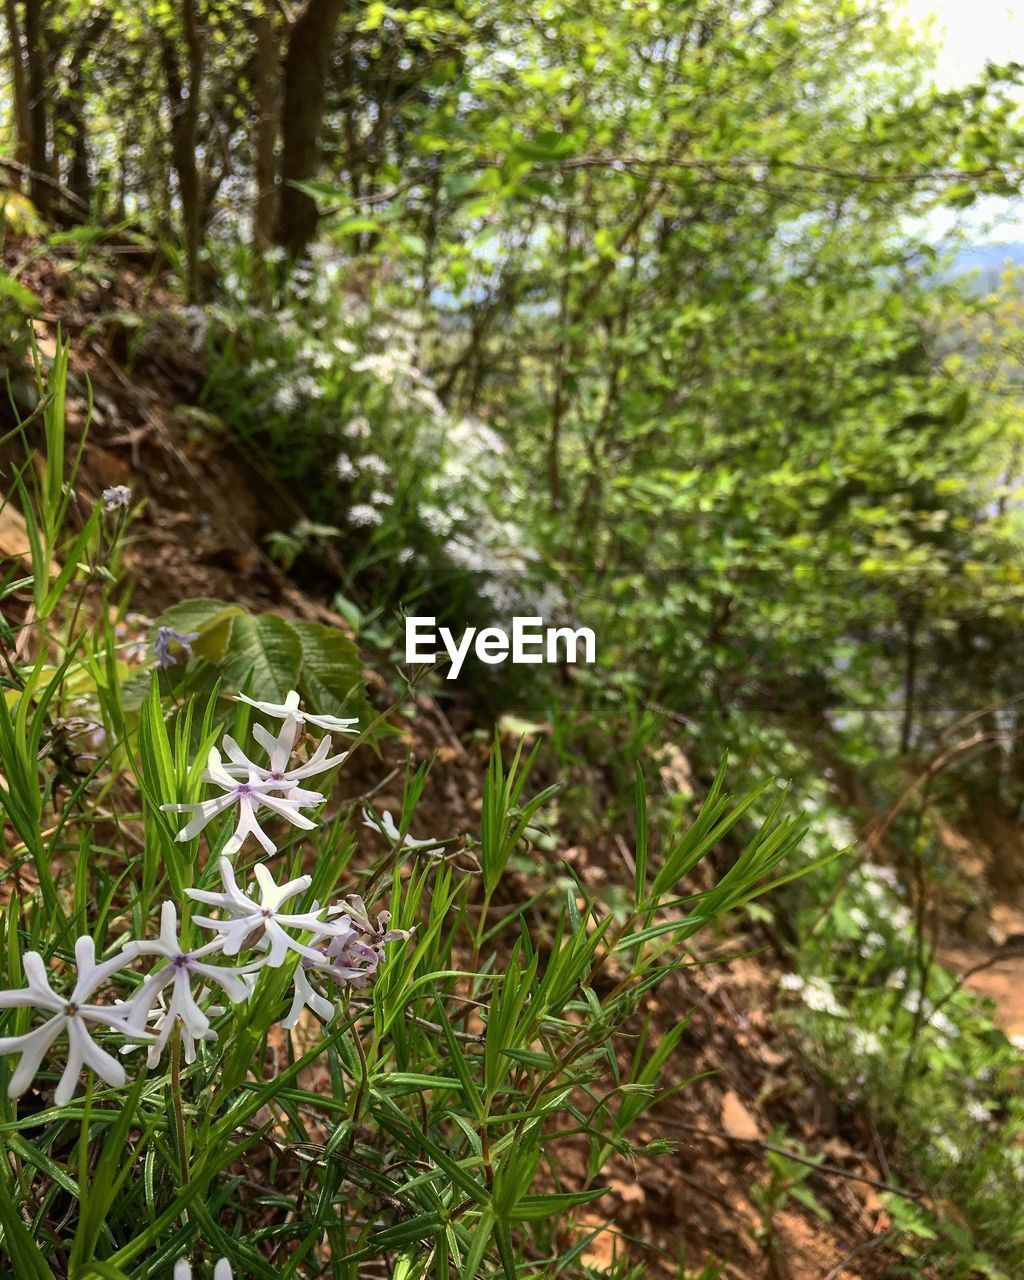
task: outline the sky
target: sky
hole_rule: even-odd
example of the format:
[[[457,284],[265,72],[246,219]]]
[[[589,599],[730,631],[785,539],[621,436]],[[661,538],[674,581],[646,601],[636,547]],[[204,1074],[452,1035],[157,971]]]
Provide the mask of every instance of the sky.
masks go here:
[[[939,50],[936,78],[943,87],[953,87],[972,78],[984,67],[986,61],[1024,60],[1024,0],[899,0],[898,9],[903,11],[914,25],[923,27],[934,14],[935,42]]]
[[[987,62],[1024,61],[1024,0],[898,0],[895,12],[904,14],[914,26],[924,29],[932,22],[932,42],[937,50],[935,77],[941,88],[954,88],[975,78]],[[983,196],[966,214],[955,214],[949,210],[934,210],[926,219],[927,228],[939,239],[955,225],[970,231],[978,242],[1019,242],[1024,240],[1024,222],[1020,201]]]

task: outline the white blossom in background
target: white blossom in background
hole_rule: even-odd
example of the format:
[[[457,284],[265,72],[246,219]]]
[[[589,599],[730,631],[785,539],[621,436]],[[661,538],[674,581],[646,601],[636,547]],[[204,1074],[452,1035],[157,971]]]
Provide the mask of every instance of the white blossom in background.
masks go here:
[[[367,439],[372,435],[372,430],[369,423],[366,418],[360,416],[352,419],[341,428],[341,433],[350,439],[357,440],[362,440]]]
[[[347,514],[348,522],[355,528],[379,526],[382,522],[382,516],[374,507],[367,503],[358,503],[349,508]]]
[[[859,1056],[874,1057],[882,1051],[882,1042],[879,1036],[872,1031],[856,1027],[852,1029],[851,1044],[854,1053]]]
[[[89,1067],[108,1085],[120,1088],[125,1082],[124,1066],[92,1040],[89,1026],[105,1026],[130,1039],[149,1040],[150,1035],[129,1025],[127,1006],[94,1004],[89,998],[110,976],[126,966],[132,956],[122,953],[97,965],[93,940],[85,935],[75,942],[77,978],[70,996],[62,998],[50,986],[42,957],[36,952],[26,952],[23,961],[27,988],[0,992],[0,1008],[32,1007],[52,1015],[46,1022],[25,1034],[0,1038],[0,1055],[15,1053],[21,1056],[8,1087],[8,1097],[21,1097],[38,1073],[46,1053],[62,1033],[68,1037],[68,1059],[54,1094],[56,1105],[65,1105],[73,1095],[83,1067]]]
[[[821,1012],[836,1017],[846,1017],[846,1012],[839,1003],[831,986],[825,979],[815,976],[805,979],[795,974],[785,974],[780,979],[779,984],[780,988],[798,994],[805,1005],[814,1012]]]
[[[272,397],[273,407],[281,413],[292,413],[298,405],[298,397],[294,387],[286,383],[278,387]]]

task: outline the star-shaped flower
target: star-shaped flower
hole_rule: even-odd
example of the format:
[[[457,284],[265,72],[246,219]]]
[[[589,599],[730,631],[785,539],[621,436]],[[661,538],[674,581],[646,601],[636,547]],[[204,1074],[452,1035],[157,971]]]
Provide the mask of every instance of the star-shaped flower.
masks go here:
[[[310,724],[327,732],[351,733],[358,724],[358,718],[340,718],[327,715],[316,715],[300,710],[299,705],[300,699],[297,691],[292,690],[286,696],[284,703],[277,703],[255,700],[243,694],[237,695],[238,700],[245,702],[270,717],[284,720],[286,725]]]
[[[286,724],[278,736],[274,736],[258,724],[252,730],[253,736],[266,752],[268,757],[268,765],[257,764],[248,758],[232,737],[223,738],[224,750],[231,763],[225,766],[225,772],[235,779],[248,778],[254,771],[261,781],[286,792],[291,802],[320,803],[325,799],[319,792],[301,790],[297,784],[305,779],[317,776],[344,762],[349,753],[345,752],[332,756],[328,755],[331,743],[329,735],[324,737],[308,761],[289,770],[294,735]]]
[[[440,846],[444,842],[433,838],[417,839],[408,834],[402,840],[398,827],[392,815],[385,810],[379,819],[369,808],[363,808],[363,815],[364,825],[370,827],[386,837],[394,844],[401,842],[402,846],[410,848],[427,848]]]
[[[234,1004],[243,1003],[251,993],[241,974],[252,966],[235,971],[203,961],[203,957],[221,952],[224,946],[223,939],[219,937],[197,949],[185,952],[179,940],[176,905],[168,900],[162,905],[160,934],[156,940],[131,944],[132,954],[164,956],[169,963],[151,974],[124,1007],[129,1010],[129,1024],[139,1029],[145,1028],[151,1015],[169,985],[171,990],[156,1028],[157,1036],[149,1051],[149,1067],[155,1066],[174,1027],[180,1019],[194,1054],[195,1041],[215,1038],[210,1029],[209,1017],[200,1006],[192,991],[192,984],[196,979],[218,985]]]
[[[317,825],[300,812],[301,805],[320,802],[324,798],[317,793],[300,793],[297,798],[292,798],[291,789],[284,795],[275,795],[276,785],[261,780],[255,769],[251,769],[246,780],[233,778],[223,766],[219,750],[211,747],[204,780],[222,788],[222,795],[197,803],[161,805],[163,811],[196,815],[176,835],[176,841],[186,841],[194,838],[217,816],[237,804],[238,810],[236,829],[223,849],[226,854],[233,854],[240,849],[249,835],[254,835],[267,853],[276,853],[276,846],[259,824],[257,813],[260,808],[265,808],[288,821],[292,825],[309,831]]]
[[[108,1085],[118,1087],[126,1083],[123,1066],[90,1038],[90,1024],[106,1026],[131,1039],[150,1040],[150,1033],[132,1028],[127,1021],[128,1010],[125,1005],[105,1006],[91,1003],[89,997],[114,973],[123,968],[132,957],[129,950],[97,965],[93,940],[84,935],[75,942],[77,980],[69,998],[60,996],[50,986],[42,957],[36,952],[26,952],[23,962],[27,985],[25,989],[0,991],[0,1008],[33,1007],[54,1015],[38,1027],[22,1035],[0,1038],[0,1055],[17,1052],[21,1056],[8,1088],[8,1096],[15,1099],[25,1092],[38,1072],[45,1054],[60,1035],[66,1031],[69,1044],[68,1059],[54,1094],[56,1105],[65,1105],[73,1095],[83,1066],[89,1067]]]
[[[309,888],[313,878],[304,875],[279,886],[263,864],[253,867],[260,892],[259,902],[242,892],[237,883],[230,861],[222,856],[220,865],[223,893],[191,889],[185,891],[193,900],[221,910],[228,916],[226,920],[215,920],[209,917],[193,916],[194,923],[215,930],[223,936],[223,953],[228,956],[236,955],[244,946],[252,948],[265,940],[269,948],[265,963],[271,967],[280,967],[289,950],[316,961],[323,959],[321,953],[302,943],[285,930],[291,929],[322,936],[334,936],[348,926],[329,923],[322,918],[325,908],[318,908],[302,913],[292,913],[280,910],[286,902]]]

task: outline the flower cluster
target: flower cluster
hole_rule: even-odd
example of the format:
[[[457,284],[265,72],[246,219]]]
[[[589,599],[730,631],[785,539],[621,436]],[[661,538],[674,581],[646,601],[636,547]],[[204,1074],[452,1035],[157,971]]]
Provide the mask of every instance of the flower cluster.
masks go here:
[[[174,1030],[179,1030],[186,1062],[194,1062],[198,1043],[217,1039],[210,1020],[226,1011],[212,1000],[224,997],[230,1005],[241,1005],[251,997],[260,970],[292,965],[293,999],[282,1026],[292,1028],[305,1007],[326,1021],[334,1015],[334,1003],[319,987],[365,987],[376,973],[388,941],[410,936],[407,930],[390,930],[387,912],[372,921],[361,898],[354,895],[333,906],[301,902],[313,882],[306,874],[279,884],[265,864],[254,865],[252,884],[241,888],[230,858],[252,835],[268,854],[278,851],[258,819],[263,810],[305,830],[316,826],[302,811],[323,803],[325,796],[300,784],[343,763],[347,753],[330,755],[330,732],[352,732],[357,721],[304,713],[294,691],[280,704],[241,699],[283,724],[275,736],[257,724],[252,735],[267,755],[265,763],[251,761],[230,736],[210,751],[204,778],[221,793],[209,801],[161,806],[167,811],[192,815],[176,839],[191,840],[221,813],[235,809],[235,827],[219,858],[220,890],[186,889],[187,897],[211,913],[192,916],[191,923],[210,934],[209,940],[191,949],[182,941],[177,903],[164,901],[156,938],[128,941],[115,956],[97,963],[93,938],[81,936],[75,944],[76,981],[69,995],[61,996],[50,984],[42,957],[34,951],[24,955],[25,988],[0,992],[0,1008],[34,1008],[50,1015],[41,1025],[18,1035],[0,1038],[0,1053],[21,1055],[7,1091],[12,1098],[25,1093],[54,1042],[64,1034],[68,1042],[67,1061],[53,1097],[59,1106],[70,1101],[84,1066],[113,1088],[124,1085],[123,1065],[92,1038],[98,1027],[148,1046],[148,1067],[156,1068]],[[161,961],[125,999],[96,1004],[93,994],[111,978],[145,956]],[[328,731],[304,763],[291,763],[303,724]]]

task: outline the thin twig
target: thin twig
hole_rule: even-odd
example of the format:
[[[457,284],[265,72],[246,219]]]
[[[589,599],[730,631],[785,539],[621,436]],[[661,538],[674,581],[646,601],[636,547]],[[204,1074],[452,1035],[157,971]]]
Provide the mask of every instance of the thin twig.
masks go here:
[[[850,1264],[885,1242],[895,1234],[895,1227],[890,1227],[885,1231],[862,1242],[825,1275],[824,1280],[836,1280],[849,1269]]]
[[[884,1180],[846,1170],[834,1165],[819,1162],[815,1159],[758,1138],[744,1138],[705,1126],[659,1117],[659,1122],[668,1127],[690,1131],[736,1143],[754,1146],[807,1166],[819,1172],[872,1186],[910,1200],[919,1200],[922,1193],[909,1191]]]

